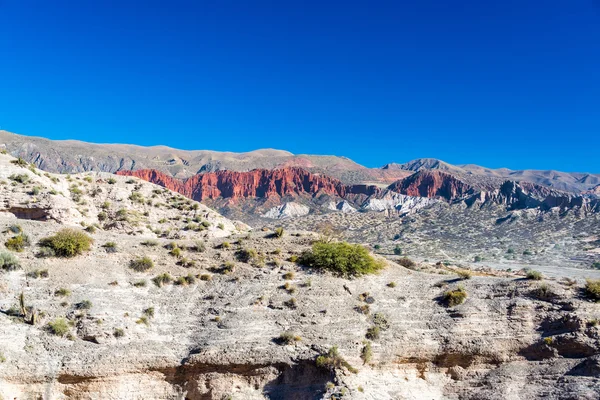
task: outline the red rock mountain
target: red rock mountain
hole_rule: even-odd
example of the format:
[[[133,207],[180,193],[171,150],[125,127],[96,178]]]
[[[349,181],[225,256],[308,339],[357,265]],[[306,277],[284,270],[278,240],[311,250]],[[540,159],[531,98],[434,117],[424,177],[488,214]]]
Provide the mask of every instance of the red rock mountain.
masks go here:
[[[344,198],[348,194],[360,194],[371,195],[381,190],[374,186],[362,185],[344,185],[341,181],[324,175],[314,174],[303,169],[302,168],[286,168],[270,170],[266,169],[256,169],[248,172],[226,171],[221,171],[198,174],[184,180],[177,179],[158,171],[149,169],[130,171],[118,171],[119,175],[135,176],[178,192],[185,196],[199,201],[207,199],[228,198],[228,199],[281,197],[288,195],[313,195],[321,193]]]
[[[408,177],[398,181],[388,187],[391,190],[406,195],[424,197],[442,197],[448,200],[453,200],[464,196],[473,192],[473,188],[467,184],[450,174],[435,170],[421,170]]]

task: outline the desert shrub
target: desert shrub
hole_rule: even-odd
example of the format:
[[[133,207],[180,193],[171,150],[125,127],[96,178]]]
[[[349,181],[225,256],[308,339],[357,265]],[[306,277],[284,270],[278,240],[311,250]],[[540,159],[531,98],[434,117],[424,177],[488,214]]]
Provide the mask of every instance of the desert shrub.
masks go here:
[[[105,243],[102,247],[109,253],[113,253],[117,252],[117,246],[116,242],[111,242],[113,241]]]
[[[66,297],[70,295],[71,293],[72,292],[68,289],[64,288],[58,288],[54,293],[55,296],[60,297]]]
[[[374,325],[378,327],[382,330],[386,330],[389,329],[389,323],[386,316],[382,313],[375,313],[372,318]]]
[[[25,247],[29,246],[30,243],[29,238],[25,233],[21,233],[9,239],[5,242],[5,244],[6,248],[10,250],[18,252],[22,252],[23,251]]]
[[[457,271],[457,274],[461,280],[466,280],[471,279],[472,275],[471,271],[465,270],[459,270],[461,271]]]
[[[284,305],[289,308],[294,309],[297,307],[297,301],[295,298],[291,298],[288,300],[283,302]]]
[[[541,272],[534,270],[529,269],[527,270],[526,271],[526,278],[530,280],[542,280],[543,278],[543,276]]]
[[[206,250],[206,246],[204,242],[200,241],[196,241],[193,246],[193,250],[197,252],[203,252]]]
[[[301,340],[301,337],[291,332],[284,332],[279,335],[279,337],[275,340],[278,344],[283,345],[290,345],[295,343]]]
[[[80,302],[76,304],[75,303],[75,308],[79,310],[88,310],[92,308],[92,302],[88,300],[84,300]]]
[[[56,255],[55,251],[51,248],[47,247],[40,247],[36,255],[36,256],[40,258],[55,257]]]
[[[154,307],[150,307],[143,310],[143,314],[147,316],[148,317],[153,318],[155,315],[155,311]]]
[[[445,305],[451,307],[456,306],[463,303],[467,297],[467,293],[464,288],[459,286],[457,289],[447,291],[443,295],[442,299]]]
[[[375,340],[379,339],[381,330],[378,326],[374,326],[367,329],[366,338],[370,340]]]
[[[295,274],[292,272],[287,272],[283,275],[283,279],[287,280],[291,280],[294,279]]]
[[[200,280],[205,281],[210,281],[212,279],[211,275],[207,274],[201,274],[200,276]]]
[[[327,242],[319,241],[313,244],[311,251],[304,251],[299,262],[307,266],[330,271],[337,275],[346,277],[353,276],[359,276],[364,274],[375,273],[384,267],[384,263],[373,258],[363,246],[341,242]]]
[[[18,159],[12,160],[10,161],[11,163],[21,167],[27,167],[28,165],[28,164],[25,160],[20,157],[16,158]]]
[[[32,188],[32,189],[29,193],[30,195],[35,196],[39,195],[41,188],[38,186],[36,186]]]
[[[398,264],[406,268],[412,269],[413,268],[416,266],[416,263],[410,259],[406,257],[404,257],[396,261]]]
[[[196,280],[194,276],[190,274],[186,275],[188,276],[181,276],[176,279],[174,283],[177,285],[184,286],[190,285],[195,283]]]
[[[103,221],[107,219],[108,215],[106,212],[102,211],[98,213],[97,217],[99,221]]]
[[[27,276],[36,279],[43,278],[47,278],[49,277],[49,273],[47,269],[42,270],[38,269],[32,271],[27,274]]]
[[[161,287],[166,284],[168,284],[172,282],[173,281],[173,277],[169,274],[168,273],[164,273],[159,275],[158,275],[152,279],[153,282],[156,286]]]
[[[324,354],[319,355],[316,359],[316,366],[320,368],[325,368],[334,371],[337,369],[345,368],[349,371],[353,373],[359,372],[349,364],[339,353],[337,346],[333,346],[335,347],[330,348],[328,352]]]
[[[142,316],[137,320],[136,321],[137,324],[140,324],[149,325],[149,321],[147,316],[143,315],[145,316]]]
[[[372,247],[376,250],[380,250],[381,249],[381,245],[380,244],[376,244]]]
[[[116,338],[120,338],[125,336],[125,333],[123,329],[119,328],[115,328],[113,332],[113,336]]]
[[[108,184],[112,184],[111,185],[116,183],[117,181],[116,179],[111,177],[111,179],[110,177],[107,181]]]
[[[149,258],[149,257],[145,256],[130,261],[130,268],[138,272],[143,272],[148,270],[152,268],[154,265],[153,261]]]
[[[54,235],[43,239],[39,242],[41,246],[50,248],[55,252],[56,256],[63,257],[73,257],[89,250],[93,241],[93,239],[83,232],[70,228],[63,228]]]
[[[69,329],[69,325],[67,321],[63,318],[58,318],[48,323],[47,328],[48,331],[53,334],[59,336],[64,336],[68,333]]]
[[[176,258],[180,258],[182,255],[181,249],[179,247],[175,247],[171,249],[169,253],[170,255],[176,257]]]
[[[595,301],[600,301],[600,279],[587,279],[586,281],[585,290],[585,294],[591,299]]]
[[[484,259],[480,256],[478,255],[474,257],[474,262],[480,262]]]
[[[159,245],[158,241],[149,239],[142,242],[139,244],[149,247],[154,247]]]
[[[17,257],[10,253],[6,252],[1,252],[0,255],[0,268],[1,268],[6,271],[11,271],[16,270],[20,268],[20,263]]]
[[[134,191],[130,194],[129,198],[132,202],[143,203],[145,201],[143,196],[140,192]]]
[[[226,242],[222,242],[218,247],[219,248],[224,249],[228,249],[232,246],[231,245],[229,242],[225,241]]]
[[[556,294],[552,290],[550,286],[544,283],[541,283],[540,285],[535,288],[531,291],[531,296],[538,299],[546,301],[550,301],[556,297]]]
[[[91,234],[95,233],[97,229],[95,225],[91,225],[85,228],[86,233],[87,232]]]
[[[278,227],[276,228],[275,229],[273,235],[274,238],[279,238],[283,237],[284,233],[284,229],[282,227]]]
[[[224,230],[225,229],[225,225],[222,223],[220,223],[217,225],[218,229]]]
[[[196,262],[194,260],[186,258],[187,257],[183,257],[176,263],[179,265],[186,268],[190,268],[195,266],[196,264]]]
[[[372,350],[371,343],[367,341],[364,341],[364,345],[361,351],[361,355],[360,356],[363,361],[363,364],[366,364],[370,362],[372,358]]]
[[[15,182],[21,183],[22,184],[26,184],[30,179],[29,175],[25,174],[13,174],[9,176],[9,179]]]
[[[389,282],[386,286],[390,288],[395,288],[397,286],[395,282],[391,281],[393,282]]]
[[[402,250],[400,246],[396,245],[393,250],[394,254],[399,256],[402,255]]]
[[[595,269],[600,269],[600,262],[594,262],[591,267]]]
[[[237,259],[241,262],[247,263],[257,258],[258,254],[256,250],[254,249],[249,248],[245,248],[236,252],[236,255]]]
[[[137,281],[133,283],[133,286],[136,287],[146,287],[147,283],[145,280],[139,280],[141,281]]]
[[[296,255],[291,255],[288,259],[289,262],[296,263],[298,262],[300,258]]]

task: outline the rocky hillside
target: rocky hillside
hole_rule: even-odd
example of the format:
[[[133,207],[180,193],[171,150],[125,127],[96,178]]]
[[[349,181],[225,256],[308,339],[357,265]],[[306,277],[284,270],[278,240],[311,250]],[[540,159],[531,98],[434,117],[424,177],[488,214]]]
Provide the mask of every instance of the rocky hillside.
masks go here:
[[[378,273],[347,279],[297,263],[298,257],[322,236],[302,230],[249,232],[196,202],[136,178],[95,173],[56,177],[0,154],[1,190],[0,231],[0,394],[3,398],[248,400],[362,399],[596,399],[600,388],[600,310],[582,279],[561,280],[516,270],[495,272],[489,269],[407,259],[397,255],[374,256],[385,267]],[[87,247],[60,247],[51,240],[66,227],[92,240]],[[348,213],[342,215],[370,218],[381,214]],[[60,256],[69,249],[79,250],[72,257]],[[386,225],[372,226],[382,231]]]
[[[265,169],[300,167],[315,173],[323,173],[342,180],[347,183],[390,183],[409,174],[405,171],[387,171],[376,168],[367,168],[344,157],[308,155],[294,155],[286,151],[265,149],[244,153],[222,152],[203,150],[186,151],[162,146],[148,147],[118,144],[95,144],[73,140],[55,141],[37,137],[24,136],[0,130],[0,147],[4,147],[11,155],[22,158],[49,172],[72,173],[91,171],[113,173],[123,170],[153,169],[177,178],[187,178],[198,173],[221,171],[225,170],[242,172],[260,168]]]

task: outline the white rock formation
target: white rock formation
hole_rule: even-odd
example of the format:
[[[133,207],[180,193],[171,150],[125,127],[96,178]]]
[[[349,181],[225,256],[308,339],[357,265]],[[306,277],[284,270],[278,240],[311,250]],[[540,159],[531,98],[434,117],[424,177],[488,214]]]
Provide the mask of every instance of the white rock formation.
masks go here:
[[[263,217],[273,219],[281,219],[302,216],[307,215],[310,211],[309,207],[303,205],[298,203],[292,202],[288,202],[281,205],[272,208],[262,215]]]

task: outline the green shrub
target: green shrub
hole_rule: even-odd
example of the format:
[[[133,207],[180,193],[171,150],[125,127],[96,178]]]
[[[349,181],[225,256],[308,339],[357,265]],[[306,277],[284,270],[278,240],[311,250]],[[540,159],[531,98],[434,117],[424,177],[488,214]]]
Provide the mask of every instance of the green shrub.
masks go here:
[[[283,237],[284,233],[284,229],[282,227],[278,227],[276,228],[275,228],[273,236],[275,238],[279,238]]]
[[[218,229],[224,230],[225,229],[225,225],[222,223],[220,223],[217,225]]]
[[[145,280],[139,280],[141,281],[137,281],[133,283],[133,286],[136,287],[146,287],[147,283]]]
[[[394,249],[394,254],[399,256],[402,255],[402,250],[400,246],[396,245]]]
[[[56,255],[55,251],[52,249],[48,247],[40,247],[36,256],[40,258],[55,257]]]
[[[211,275],[207,274],[201,274],[200,276],[200,280],[205,281],[210,281],[212,279]]]
[[[451,307],[459,305],[463,303],[467,297],[467,292],[463,287],[459,287],[456,289],[445,292],[442,298],[444,303],[447,306]]]
[[[9,239],[5,242],[5,244],[6,248],[10,250],[18,252],[22,252],[27,245],[28,247],[30,243],[29,238],[25,233],[21,233]]]
[[[294,279],[295,274],[293,273],[295,272],[287,272],[283,275],[283,279],[287,280],[291,280]]]
[[[15,182],[21,183],[22,184],[26,184],[30,179],[29,175],[25,174],[13,174],[9,176],[9,179]]]
[[[543,276],[541,272],[534,270],[529,269],[527,270],[526,271],[526,278],[530,280],[542,280],[543,278]]]
[[[55,335],[60,336],[64,336],[68,333],[69,329],[69,325],[67,321],[63,318],[58,318],[48,323],[47,328],[49,332]]]
[[[175,247],[170,250],[169,254],[177,258],[180,258],[182,256],[181,249],[177,247]]]
[[[159,245],[158,241],[150,239],[142,242],[139,244],[149,247],[154,247]]]
[[[173,280],[173,278],[170,274],[166,273],[162,273],[164,274],[158,275],[152,279],[153,282],[156,286],[161,287],[166,284],[170,284]]]
[[[139,258],[130,261],[130,268],[137,272],[143,272],[153,268],[154,264],[152,260],[149,257],[146,256]]]
[[[51,248],[58,257],[73,257],[89,250],[93,241],[93,239],[83,232],[70,228],[63,228],[54,235],[43,239],[39,242],[41,246]]]
[[[38,269],[32,271],[27,274],[27,276],[36,279],[43,278],[47,278],[49,277],[49,273],[47,269],[42,270]]]
[[[594,262],[591,267],[595,269],[600,269],[600,262]]]
[[[151,318],[153,318],[155,315],[155,311],[154,307],[150,307],[143,310],[143,314]]]
[[[206,250],[206,246],[204,242],[200,241],[196,241],[192,247],[193,250],[197,252],[203,252]]]
[[[2,252],[1,254],[0,252],[0,268],[1,268],[6,271],[11,271],[16,270],[20,268],[20,263],[17,257],[10,253],[6,252]]]
[[[102,247],[109,253],[113,253],[117,252],[117,246],[116,242],[106,242]]]
[[[585,291],[586,295],[591,299],[595,301],[600,301],[600,279],[588,279],[586,280]]]
[[[349,371],[353,373],[359,372],[349,364],[339,353],[337,346],[333,346],[335,347],[330,348],[328,352],[324,354],[319,355],[316,359],[316,366],[320,368],[325,368],[334,371],[338,369],[345,368]]]
[[[102,211],[98,213],[97,217],[99,221],[103,221],[107,219],[108,215],[106,212]]]
[[[75,303],[75,308],[79,310],[88,310],[92,308],[92,304],[91,301],[87,300],[84,300],[80,302],[76,304]]]
[[[327,242],[319,241],[313,244],[311,251],[306,251],[301,255],[300,263],[310,267],[330,271],[338,275],[346,277],[353,276],[359,276],[365,274],[374,273],[385,267],[384,263],[373,258],[363,246],[351,244],[344,242]]]
[[[111,177],[111,179],[110,177],[107,181],[108,184],[112,184],[111,185],[116,183],[117,181],[116,179]]]
[[[189,285],[194,284],[196,280],[194,276],[190,274],[186,275],[188,276],[182,276],[178,277],[176,281],[174,282],[176,285],[185,286]]]
[[[68,289],[64,288],[59,288],[61,289],[57,289],[54,293],[55,296],[60,297],[66,297],[70,295],[71,293],[72,292]]]
[[[397,286],[395,282],[391,281],[393,282],[389,282],[386,286],[390,288],[395,288]]]

